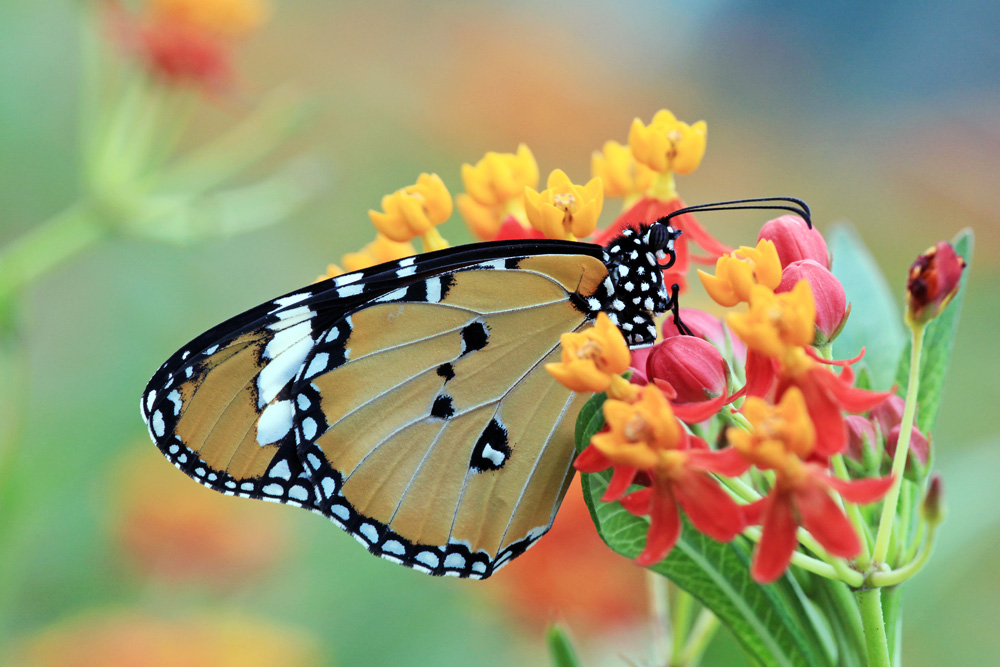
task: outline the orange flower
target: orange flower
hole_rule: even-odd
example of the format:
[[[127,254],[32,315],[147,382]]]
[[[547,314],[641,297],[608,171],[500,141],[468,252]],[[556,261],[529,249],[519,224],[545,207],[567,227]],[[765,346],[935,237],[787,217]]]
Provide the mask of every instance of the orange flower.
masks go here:
[[[378,231],[393,241],[405,243],[418,236],[422,238],[426,251],[436,250],[448,247],[448,245],[436,230],[436,226],[449,219],[453,210],[453,202],[451,196],[441,178],[435,174],[422,173],[418,178],[416,184],[408,186],[382,198],[382,212],[369,210],[369,216]]]
[[[752,286],[760,284],[773,291],[779,286],[782,276],[782,268],[774,242],[766,239],[761,239],[755,248],[742,246],[732,253],[719,257],[716,263],[716,272],[714,276],[698,269],[699,276],[710,297],[724,307],[731,307],[743,302],[749,301]]]
[[[174,581],[197,581],[224,586],[252,577],[271,566],[279,559],[288,543],[283,521],[273,507],[260,503],[239,503],[191,482],[180,475],[150,447],[144,446],[140,453],[123,459],[118,472],[116,510],[114,529],[119,544],[138,568],[146,573]]]
[[[809,462],[815,453],[817,442],[817,426],[809,412],[802,392],[796,387],[789,387],[776,406],[758,398],[749,397],[741,410],[753,428],[749,432],[733,426],[727,430],[727,438],[734,450],[759,468],[775,471],[775,483],[766,497],[746,507],[745,512],[750,524],[763,523],[763,532],[754,554],[751,572],[756,580],[763,583],[774,581],[785,571],[798,544],[796,532],[800,524],[832,555],[843,558],[855,557],[861,550],[860,540],[832,493],[837,492],[846,502],[869,503],[879,499],[890,489],[892,477],[871,478],[848,481],[829,476],[825,465]]]
[[[749,293],[749,311],[745,313],[732,313],[727,316],[726,321],[735,334],[752,350],[774,358],[784,358],[788,362],[788,352],[809,345],[813,340],[815,331],[816,308],[808,281],[799,281],[791,291],[777,295],[765,285],[751,285]],[[801,354],[793,353],[794,358],[806,364]]]
[[[139,610],[104,610],[88,612],[58,623],[35,634],[16,641],[12,651],[0,653],[0,662],[28,667],[96,667],[102,665],[165,667],[176,665],[286,665],[297,667],[321,664],[317,639],[296,630],[285,628],[270,619],[251,619],[239,616],[199,614],[181,619],[164,619]]]
[[[545,234],[547,238],[572,240],[589,236],[594,230],[603,205],[603,186],[600,178],[592,178],[584,187],[573,184],[563,171],[557,169],[550,174],[547,184],[548,188],[540,193],[529,187],[524,188],[524,203],[528,219],[532,226]]]
[[[261,0],[146,0],[151,14],[156,17],[184,23],[214,33],[231,37],[243,35],[255,29],[268,18],[269,9],[266,3]]]
[[[474,165],[462,164],[462,177],[466,192],[455,198],[460,213],[475,236],[484,240],[494,240],[500,232],[502,223],[509,220],[522,226],[527,226],[523,200],[525,187],[537,188],[539,176],[537,164],[533,155],[526,145],[520,144],[516,154],[489,152]]]
[[[657,172],[664,173],[671,172],[679,174],[687,174],[697,169],[704,155],[706,145],[707,125],[703,120],[691,126],[678,120],[670,111],[664,109],[657,112],[649,126],[644,125],[640,119],[634,119],[629,134],[629,145],[636,160]]]
[[[611,387],[613,378],[625,372],[629,368],[630,356],[629,349],[618,328],[613,324],[605,313],[601,312],[598,316],[594,327],[587,329],[580,333],[567,333],[561,335],[562,357],[561,363],[546,363],[546,370],[562,384],[573,391],[582,392],[605,392]]]

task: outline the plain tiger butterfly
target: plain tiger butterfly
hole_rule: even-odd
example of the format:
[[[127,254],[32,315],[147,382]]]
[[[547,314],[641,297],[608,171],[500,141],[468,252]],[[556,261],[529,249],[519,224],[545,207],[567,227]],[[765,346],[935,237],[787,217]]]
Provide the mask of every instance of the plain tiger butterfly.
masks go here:
[[[648,346],[656,339],[655,317],[672,309],[677,316],[677,287],[668,294],[661,272],[675,261],[673,217],[689,212],[741,208],[775,208],[795,211],[810,221],[806,204],[791,198],[767,198],[688,207],[648,225],[625,229],[604,246],[560,240],[521,240],[470,244],[415,256],[316,283],[261,304],[201,334],[170,357],[152,377],[141,399],[141,413],[158,448],[177,468],[200,483],[221,493],[296,505],[327,516],[377,556],[435,575],[485,578],[531,546],[549,529],[573,475],[574,425],[579,408],[590,397],[566,390],[545,371],[544,363],[559,360],[559,335],[589,327],[600,311],[606,313],[632,347]],[[801,207],[746,205],[777,200],[793,202]]]

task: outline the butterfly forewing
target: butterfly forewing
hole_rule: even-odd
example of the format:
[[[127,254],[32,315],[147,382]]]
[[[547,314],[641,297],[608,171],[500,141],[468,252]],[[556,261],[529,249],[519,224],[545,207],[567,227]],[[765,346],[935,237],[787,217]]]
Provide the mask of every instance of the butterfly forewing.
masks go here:
[[[313,349],[295,393],[301,453],[308,462],[318,486],[322,510],[377,554],[435,574],[483,577],[525,549],[548,529],[568,482],[573,454],[572,425],[579,398],[552,380],[543,364],[557,359],[560,334],[587,326],[588,313],[578,307],[581,285],[594,290],[607,273],[599,258],[581,255],[551,255],[470,267],[427,279],[424,301],[407,301],[409,289],[388,293],[346,318]]]

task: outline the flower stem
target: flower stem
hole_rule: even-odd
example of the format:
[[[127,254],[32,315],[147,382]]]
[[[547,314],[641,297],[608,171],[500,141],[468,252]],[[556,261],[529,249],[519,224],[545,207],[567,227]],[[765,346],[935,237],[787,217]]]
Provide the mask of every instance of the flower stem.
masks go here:
[[[107,234],[108,230],[100,221],[91,208],[81,203],[77,203],[28,231],[0,251],[0,304],[6,303],[11,296],[54,268],[95,244]]]
[[[694,667],[700,660],[720,625],[718,618],[709,609],[702,609],[693,626],[684,649],[675,664],[687,667]]]
[[[937,524],[932,524],[928,529],[926,539],[913,559],[904,566],[886,572],[876,572],[869,576],[869,580],[872,585],[882,587],[896,585],[917,574],[924,566],[929,559],[935,540]]]
[[[674,599],[674,604],[672,618],[672,627],[673,625],[671,660],[670,664],[675,665],[686,664],[680,661],[681,655],[685,646],[689,628],[694,601],[693,597],[685,591],[676,588]]]
[[[862,515],[858,505],[845,501],[844,506],[848,518],[860,539],[862,550],[857,559],[859,563],[866,567],[870,558],[870,536],[867,524]],[[831,460],[834,471],[838,478],[845,480],[851,479],[842,454],[836,454]]]
[[[921,355],[925,324],[912,324],[913,337],[907,393],[900,429],[900,434],[892,465],[893,483],[884,502],[874,548],[872,554],[872,560],[876,565],[884,562],[889,551],[893,520],[895,516],[900,493],[914,419],[918,393]]]
[[[668,580],[652,570],[646,569],[646,576],[650,601],[650,609],[653,639],[654,664],[666,660],[671,653],[671,645],[672,641],[671,634]]]
[[[860,589],[856,594],[861,614],[862,623],[864,630],[868,667],[891,667],[891,663],[882,612],[881,599],[881,588]]]

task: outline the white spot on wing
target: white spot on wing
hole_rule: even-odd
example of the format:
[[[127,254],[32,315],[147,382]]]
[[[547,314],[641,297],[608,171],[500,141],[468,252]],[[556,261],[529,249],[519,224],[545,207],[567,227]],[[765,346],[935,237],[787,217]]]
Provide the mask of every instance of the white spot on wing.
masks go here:
[[[291,474],[287,459],[283,459],[275,464],[272,468],[269,474],[272,477],[288,480],[290,480]]]
[[[158,437],[162,437],[165,432],[165,423],[161,412],[157,411],[152,415],[151,425],[154,432]]]
[[[310,363],[305,373],[305,378],[308,379],[322,372],[327,368],[329,361],[329,354],[325,352],[316,354]]]
[[[257,425],[257,441],[259,445],[264,446],[276,442],[285,436],[292,427],[293,407],[290,401],[284,400],[274,402],[266,407],[260,415]]]
[[[341,298],[355,296],[362,293],[364,287],[363,284],[353,284],[337,288],[337,296]]]
[[[426,299],[428,303],[439,303],[441,299],[442,286],[440,277],[427,280],[426,289],[427,294]]]
[[[334,279],[334,285],[339,287],[356,282],[363,277],[363,273],[359,272],[339,276]]]
[[[296,374],[300,369],[313,344],[312,339],[308,336],[292,344],[280,353],[277,357],[266,363],[259,373],[257,381],[258,389],[258,406],[262,407],[271,402]]]

